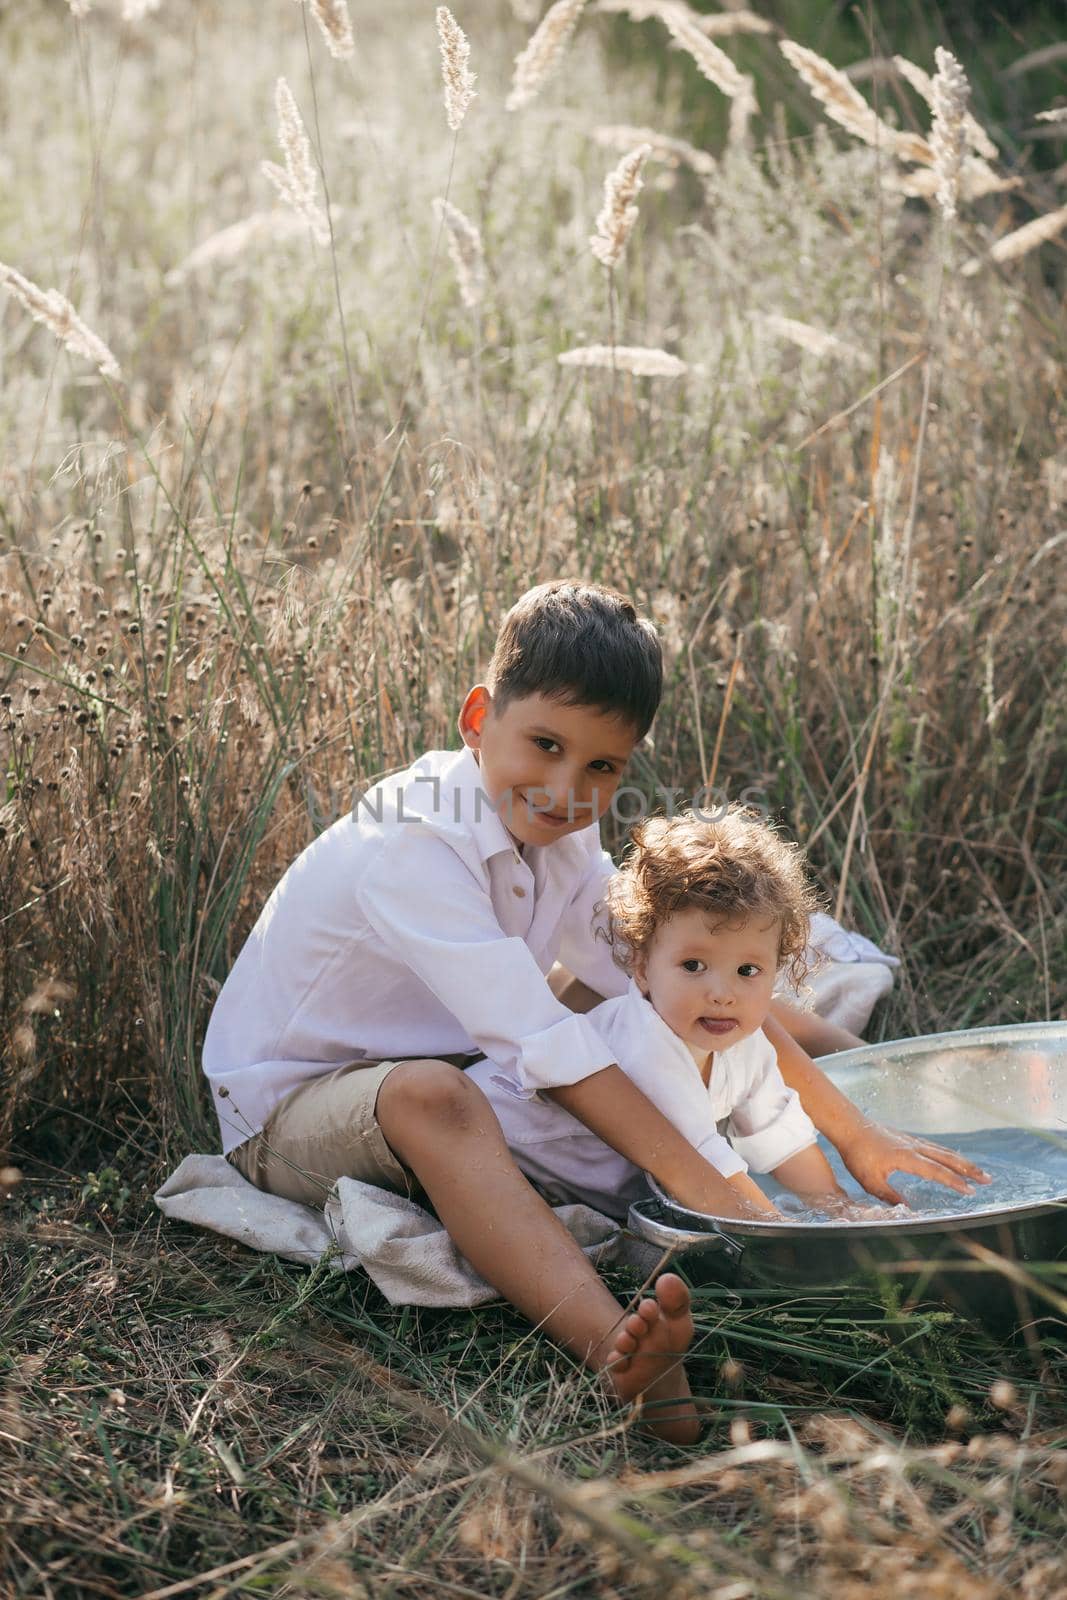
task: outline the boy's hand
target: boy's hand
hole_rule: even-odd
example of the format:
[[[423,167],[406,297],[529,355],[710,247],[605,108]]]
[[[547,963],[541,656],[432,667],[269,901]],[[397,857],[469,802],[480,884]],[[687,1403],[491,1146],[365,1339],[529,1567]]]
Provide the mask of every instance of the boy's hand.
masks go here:
[[[932,1142],[867,1121],[862,1121],[836,1144],[840,1154],[850,1173],[868,1192],[890,1204],[906,1203],[903,1196],[888,1182],[891,1172],[904,1172],[940,1183],[959,1193],[968,1195],[974,1192],[967,1179],[986,1184],[992,1180],[983,1170],[957,1153]]]
[[[702,1214],[711,1214],[718,1218],[746,1221],[766,1221],[778,1218],[782,1215],[747,1173],[739,1173],[720,1181],[723,1187],[714,1199],[696,1207],[687,1204],[684,1185],[659,1181],[668,1194],[686,1209],[699,1209]]]

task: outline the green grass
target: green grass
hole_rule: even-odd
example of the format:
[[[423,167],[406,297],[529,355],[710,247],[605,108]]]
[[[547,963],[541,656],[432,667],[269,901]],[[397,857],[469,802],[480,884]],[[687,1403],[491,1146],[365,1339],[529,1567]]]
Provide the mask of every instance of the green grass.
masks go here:
[[[3,1402],[6,1466],[6,1593],[145,1595],[192,1578],[189,1594],[358,1594],[315,1583],[311,1561],[335,1537],[348,1582],[373,1593],[582,1594],[654,1594],[668,1581],[686,1595],[743,1575],[753,1595],[779,1596],[794,1584],[826,1596],[886,1540],[884,1500],[899,1497],[889,1519],[896,1538],[932,1576],[988,1565],[993,1527],[1011,1532],[1003,1569],[1021,1572],[1062,1550],[1063,1346],[1000,1343],[932,1302],[904,1306],[893,1290],[831,1285],[792,1292],[696,1287],[695,1391],[709,1397],[708,1434],[698,1453],[650,1443],[605,1409],[589,1378],[500,1304],[464,1313],[389,1307],[364,1275],[304,1269],[160,1219],[142,1198],[153,1171],[128,1150],[118,1158],[132,1194],[107,1197],[106,1183],[85,1199],[62,1180],[31,1179],[4,1229]],[[783,1527],[781,1509],[800,1495],[812,1502]],[[608,1279],[623,1299],[637,1281],[616,1273]],[[931,1540],[929,1519],[937,1514],[947,1532]]]

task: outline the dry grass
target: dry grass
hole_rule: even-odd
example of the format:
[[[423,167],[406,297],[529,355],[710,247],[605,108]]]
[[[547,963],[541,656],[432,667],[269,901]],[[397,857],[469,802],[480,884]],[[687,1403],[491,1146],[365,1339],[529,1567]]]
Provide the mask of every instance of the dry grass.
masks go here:
[[[770,38],[744,41],[763,108],[752,142],[646,174],[641,214],[605,306],[604,273],[588,252],[604,172],[594,129],[688,131],[677,62],[660,99],[648,71],[608,66],[597,8],[549,11],[568,58],[517,116],[504,107],[525,28],[487,3],[459,15],[479,65],[479,96],[456,141],[446,132],[432,14],[405,9],[362,26],[353,56],[336,63],[294,7],[161,9],[134,31],[101,6],[28,11],[18,30],[18,74],[40,92],[10,108],[1,254],[28,283],[54,283],[123,368],[118,388],[9,304],[0,319],[0,723],[8,785],[0,801],[0,1036],[4,1037],[0,1185],[6,1204],[3,1583],[15,1594],[300,1593],[841,1595],[884,1582],[903,1595],[959,1591],[1042,1600],[1063,1592],[1060,1357],[993,1348],[942,1311],[847,1300],[701,1297],[697,1381],[718,1405],[716,1428],[685,1481],[656,1476],[680,1460],[617,1430],[567,1364],[502,1311],[436,1318],[388,1310],[365,1283],[296,1271],[161,1223],[148,1198],[169,1163],[215,1138],[197,1061],[208,1006],[283,865],[376,774],[453,740],[456,705],[484,668],[498,616],[529,582],[576,570],[627,588],[660,624],[668,690],[634,785],[755,787],[802,839],[847,917],[903,954],[902,983],[874,1025],[880,1036],[1061,1014],[1064,1006],[1064,512],[1067,496],[1056,193],[1024,171],[987,170],[1013,192],[974,200],[965,159],[951,253],[989,262],[980,276],[948,271],[928,204],[885,191],[890,155],[813,119],[792,138],[775,100],[799,95]],[[307,118],[294,158],[331,248],[312,246],[303,217],[264,211],[259,159],[281,73]],[[447,196],[481,245],[477,307],[435,255],[434,196]],[[1016,1385],[1006,1412],[989,1399],[996,1378]],[[1002,248],[1035,215],[1026,255]]]

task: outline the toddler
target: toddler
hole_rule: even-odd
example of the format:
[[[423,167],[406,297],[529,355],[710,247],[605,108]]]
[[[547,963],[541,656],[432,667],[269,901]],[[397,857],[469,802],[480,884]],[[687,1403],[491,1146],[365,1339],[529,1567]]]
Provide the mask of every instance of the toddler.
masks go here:
[[[763,1030],[777,976],[784,967],[797,984],[803,982],[810,916],[816,905],[801,852],[749,811],[733,806],[712,822],[689,813],[647,821],[634,829],[632,847],[622,870],[606,885],[607,935],[616,961],[630,977],[626,993],[597,1005],[587,1014],[624,1072],[749,1203],[772,1215],[776,1210],[747,1172],[771,1172],[778,1182],[814,1205],[837,1206],[844,1197],[817,1142],[816,1128],[779,1070],[776,1053]],[[645,1174],[544,1095],[523,1101],[489,1060],[468,1069],[493,1105],[519,1167],[551,1200],[579,1199],[607,1214],[624,1217],[631,1202],[648,1194]]]

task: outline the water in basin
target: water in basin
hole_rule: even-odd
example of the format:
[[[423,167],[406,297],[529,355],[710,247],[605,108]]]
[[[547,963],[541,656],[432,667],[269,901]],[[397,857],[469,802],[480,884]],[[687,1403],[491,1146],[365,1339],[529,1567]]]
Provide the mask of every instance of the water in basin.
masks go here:
[[[853,1219],[868,1226],[883,1217],[888,1222],[917,1221],[964,1216],[1062,1201],[1067,1204],[1067,1128],[1042,1132],[1007,1127],[936,1135],[936,1142],[954,1150],[981,1166],[993,1180],[988,1184],[974,1184],[972,1195],[962,1195],[933,1181],[898,1172],[891,1179],[895,1188],[906,1197],[907,1205],[889,1207],[873,1200],[848,1173],[835,1149],[820,1137],[819,1141],[842,1188],[854,1199],[864,1202],[864,1217]],[[827,1225],[828,1217],[776,1185],[767,1175],[758,1181],[789,1222]],[[834,1217],[833,1226],[849,1226],[848,1222]]]

